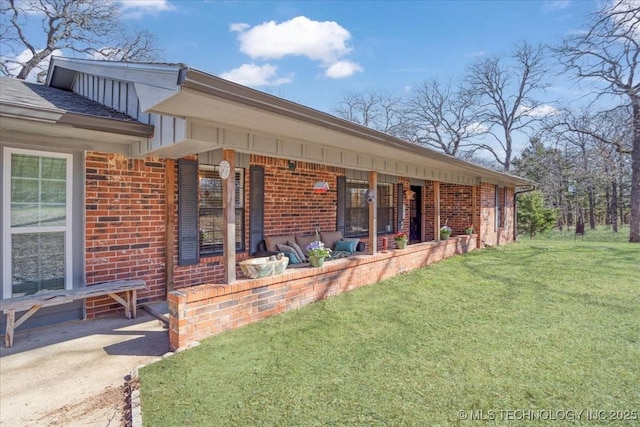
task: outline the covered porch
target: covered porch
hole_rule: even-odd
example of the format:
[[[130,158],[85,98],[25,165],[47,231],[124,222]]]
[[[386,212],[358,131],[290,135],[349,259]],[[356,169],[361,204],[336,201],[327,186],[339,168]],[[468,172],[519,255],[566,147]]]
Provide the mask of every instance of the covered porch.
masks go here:
[[[228,284],[205,284],[176,290],[168,294],[170,320],[169,341],[172,350],[186,347],[192,342],[290,310],[360,287],[368,285],[434,263],[451,256],[468,252],[478,248],[476,235],[459,235],[444,241],[433,241],[410,245],[404,249],[391,249],[373,254],[365,254],[331,261],[318,268],[288,269],[279,275],[258,279],[240,279]]]

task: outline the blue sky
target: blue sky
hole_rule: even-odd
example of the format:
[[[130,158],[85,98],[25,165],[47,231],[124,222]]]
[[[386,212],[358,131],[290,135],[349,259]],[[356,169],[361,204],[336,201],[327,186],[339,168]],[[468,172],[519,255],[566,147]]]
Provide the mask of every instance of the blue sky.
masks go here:
[[[347,93],[386,91],[395,95],[410,93],[412,88],[432,79],[444,83],[461,81],[469,65],[483,57],[508,54],[517,43],[557,45],[563,37],[585,30],[590,14],[597,10],[604,0],[553,0],[349,1],[284,1],[160,0],[104,0],[116,2],[127,25],[137,28],[146,29],[157,36],[164,62],[186,64],[192,67],[331,114]],[[543,93],[536,93],[538,100],[551,105],[566,104],[587,91],[569,77],[549,72],[550,87]],[[45,43],[37,14],[32,14],[28,32],[36,48]],[[29,51],[13,53],[23,59],[31,56]],[[529,138],[520,134],[518,145],[523,146]],[[55,51],[59,56],[71,53]]]
[[[481,56],[507,54],[518,41],[554,44],[567,34],[583,29],[588,15],[599,6],[597,0],[518,1],[281,1],[124,0],[123,15],[134,24],[148,29],[157,36],[166,62],[181,62],[193,67],[323,111],[331,112],[345,93],[351,91],[388,90],[399,94],[426,80],[435,78],[441,81],[459,80],[470,63]],[[554,99],[565,90],[561,87],[550,87],[548,97]]]

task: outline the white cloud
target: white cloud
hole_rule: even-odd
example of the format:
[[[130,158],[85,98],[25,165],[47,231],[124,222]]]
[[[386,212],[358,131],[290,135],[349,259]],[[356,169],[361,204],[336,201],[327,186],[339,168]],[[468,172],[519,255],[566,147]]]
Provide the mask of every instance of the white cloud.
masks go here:
[[[486,132],[490,129],[485,124],[478,122],[474,122],[466,126],[465,130],[469,135],[481,134]]]
[[[527,116],[534,117],[544,117],[554,115],[559,113],[559,110],[552,106],[547,104],[543,104],[534,108],[523,106],[518,109],[520,113],[524,112]]]
[[[230,31],[235,32],[242,32],[251,27],[249,26],[251,25],[244,23],[231,23],[229,27]]]
[[[9,74],[16,77],[22,67],[17,63],[25,63],[34,56],[30,50],[25,49],[14,58],[4,57],[0,57],[0,61],[4,62],[8,61],[6,65]],[[25,80],[31,82],[37,82],[37,77],[39,73],[47,72],[49,66],[51,55],[42,61],[30,72]],[[54,50],[52,55],[57,56],[64,56],[61,50]]]
[[[277,67],[270,64],[261,65],[251,64],[244,64],[239,67],[224,73],[220,74],[220,77],[246,86],[277,86],[286,83],[290,83],[292,79],[291,76],[287,77],[278,77],[277,72]]]
[[[362,72],[363,68],[359,64],[349,61],[345,60],[341,60],[336,62],[330,66],[326,69],[325,74],[327,77],[336,79],[349,77],[350,76],[357,72]]]
[[[334,21],[314,21],[302,15],[281,23],[270,21],[252,27],[244,23],[234,23],[230,25],[230,30],[238,33],[238,39],[240,43],[240,51],[255,59],[271,60],[283,58],[289,56],[302,56],[319,63],[325,70],[325,76],[332,78],[343,78],[363,70],[359,64],[344,59],[352,50],[347,43],[351,37],[350,32]]]
[[[126,17],[133,18],[138,18],[147,14],[156,14],[162,12],[175,10],[175,7],[168,2],[168,0],[119,0],[120,6],[123,13]]]

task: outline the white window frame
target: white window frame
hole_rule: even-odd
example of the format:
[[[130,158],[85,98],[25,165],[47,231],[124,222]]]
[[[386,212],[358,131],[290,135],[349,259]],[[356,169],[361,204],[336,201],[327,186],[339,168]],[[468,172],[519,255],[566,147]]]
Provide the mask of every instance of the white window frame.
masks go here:
[[[73,259],[72,246],[73,238],[72,234],[73,192],[73,154],[5,147],[3,154],[3,194],[4,200],[2,204],[3,225],[2,234],[3,249],[2,251],[4,259],[3,264],[3,299],[10,299],[13,293],[12,284],[12,265],[11,246],[13,234],[43,232],[64,232],[65,260],[65,289],[72,289],[73,283]],[[67,161],[66,176],[66,217],[64,226],[38,227],[11,227],[11,160],[13,154],[20,154],[43,157],[62,158]]]

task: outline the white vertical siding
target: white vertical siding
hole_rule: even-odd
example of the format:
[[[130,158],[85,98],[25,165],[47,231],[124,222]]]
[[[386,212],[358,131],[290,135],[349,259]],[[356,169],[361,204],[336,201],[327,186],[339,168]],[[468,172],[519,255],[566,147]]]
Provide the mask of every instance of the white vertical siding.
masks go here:
[[[135,147],[134,151],[143,156],[146,152],[171,145],[183,140],[187,137],[186,119],[164,116],[140,111],[140,104],[134,84],[102,77],[80,73],[74,84],[73,91],[78,94],[122,113],[126,114],[142,123],[150,124],[155,127],[154,135],[148,146]]]

